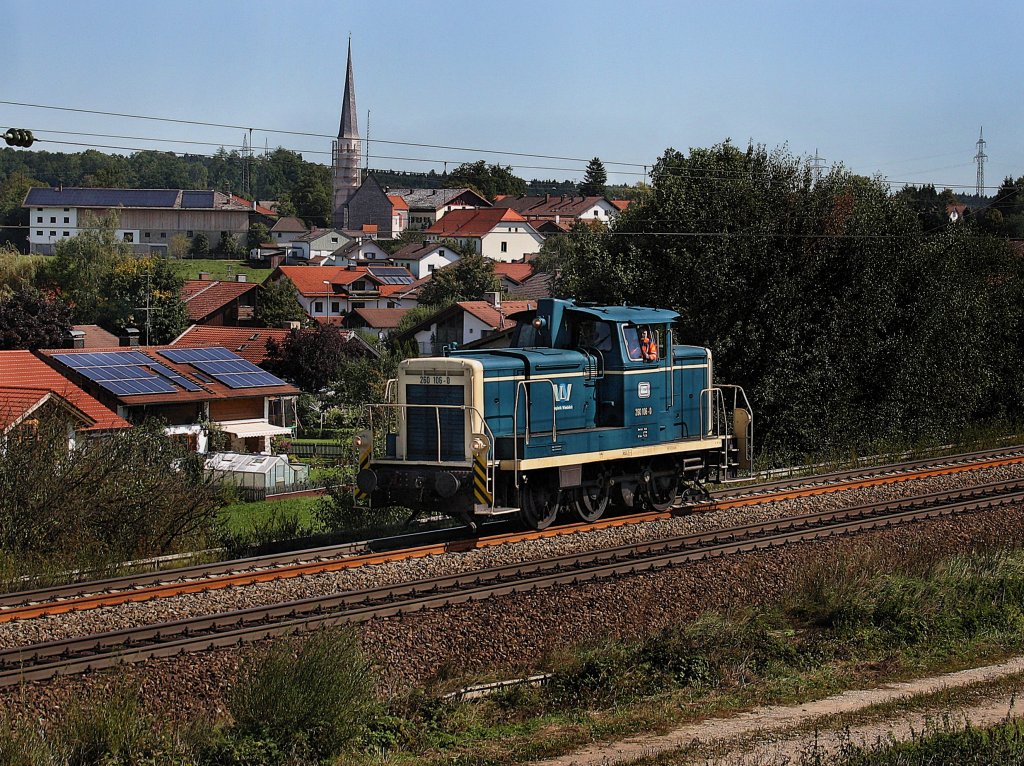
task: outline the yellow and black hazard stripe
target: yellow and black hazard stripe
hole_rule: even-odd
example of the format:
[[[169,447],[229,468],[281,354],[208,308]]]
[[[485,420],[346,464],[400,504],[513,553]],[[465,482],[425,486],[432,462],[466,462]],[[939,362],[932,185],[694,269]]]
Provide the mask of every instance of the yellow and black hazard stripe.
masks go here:
[[[372,451],[372,447],[361,451],[359,457],[359,471],[361,471],[369,468]],[[356,501],[365,501],[369,499],[369,495],[362,491],[356,484],[355,491],[355,497]]]
[[[492,496],[487,486],[486,457],[486,452],[482,452],[474,455],[473,472],[473,485],[474,497],[477,503],[489,506],[492,504]]]

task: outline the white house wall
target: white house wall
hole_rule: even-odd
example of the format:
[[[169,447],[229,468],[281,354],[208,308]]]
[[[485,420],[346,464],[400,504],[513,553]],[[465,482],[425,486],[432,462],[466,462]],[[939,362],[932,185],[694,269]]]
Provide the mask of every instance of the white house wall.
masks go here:
[[[539,252],[543,241],[543,237],[526,224],[514,222],[504,222],[481,238],[481,247],[480,251],[484,256],[497,261],[508,262],[521,261],[526,254]],[[502,243],[505,243],[505,250],[502,249]]]

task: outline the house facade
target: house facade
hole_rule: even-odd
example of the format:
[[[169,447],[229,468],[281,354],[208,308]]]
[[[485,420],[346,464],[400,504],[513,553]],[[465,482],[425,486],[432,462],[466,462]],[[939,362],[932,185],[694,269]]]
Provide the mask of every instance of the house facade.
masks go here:
[[[267,278],[267,282],[275,282],[284,277],[290,279],[295,286],[299,303],[311,318],[322,323],[343,324],[347,316],[356,308],[410,308],[416,306],[413,299],[400,299],[396,296],[406,289],[414,280],[407,270],[396,267],[382,267],[385,271],[374,274],[369,266],[284,266],[278,268]],[[385,276],[388,270],[395,270],[395,275]]]
[[[90,228],[90,220],[114,212],[118,219],[116,234],[118,239],[131,245],[136,252],[166,255],[171,242],[177,235],[190,239],[202,232],[213,245],[225,234],[234,238],[239,245],[244,245],[249,223],[251,208],[234,200],[231,195],[213,191],[195,191],[175,189],[156,189],[62,188],[33,188],[29,190],[22,205],[29,213],[28,243],[30,253],[52,254],[57,242],[75,237],[82,231]]]
[[[407,268],[416,279],[420,279],[458,260],[460,256],[450,246],[441,242],[412,243],[397,251],[392,257],[395,264]]]
[[[544,240],[542,236],[520,215],[515,210],[498,208],[456,210],[449,213],[425,231],[428,242],[453,240],[462,247],[472,248],[477,253],[496,261],[523,261],[527,255],[539,252]]]
[[[463,301],[446,308],[396,336],[401,341],[413,339],[421,356],[439,356],[454,343],[461,346],[476,342],[508,329],[516,324],[509,315],[537,306],[535,302],[521,301],[502,301],[495,294],[490,301]]]
[[[425,231],[446,215],[455,210],[486,208],[491,206],[487,200],[472,190],[464,188],[450,189],[429,189],[391,188],[386,190],[388,195],[400,197],[408,207],[408,229],[412,231]]]
[[[542,196],[502,196],[495,200],[494,206],[514,210],[533,224],[548,222],[568,229],[574,221],[599,222],[608,226],[621,211],[611,200],[600,196],[564,196],[547,194]]]

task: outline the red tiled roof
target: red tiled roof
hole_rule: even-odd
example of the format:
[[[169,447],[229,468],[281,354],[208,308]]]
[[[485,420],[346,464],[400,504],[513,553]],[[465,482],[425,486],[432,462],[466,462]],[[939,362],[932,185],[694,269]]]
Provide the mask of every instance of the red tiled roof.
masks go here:
[[[380,285],[378,289],[381,296],[386,297],[397,294],[407,292],[411,285],[411,284],[384,285]]]
[[[182,298],[185,303],[189,320],[193,322],[198,322],[245,294],[258,288],[258,283],[199,280],[189,280],[184,283],[182,291]]]
[[[357,308],[352,311],[359,316],[365,321],[367,326],[374,329],[392,329],[397,327],[403,317],[413,309],[389,308]]]
[[[273,338],[280,344],[291,331],[283,328],[251,328],[193,325],[172,342],[170,346],[181,347],[224,347],[254,364],[260,365],[266,360],[268,339]]]
[[[551,195],[522,196],[516,197],[509,196],[495,202],[495,207],[503,207],[515,210],[531,220],[538,217],[554,218],[556,216],[575,218],[588,211],[602,201],[612,202],[601,196],[573,196]]]
[[[7,388],[34,389],[42,393],[51,392],[59,396],[95,422],[84,430],[93,431],[126,428],[131,424],[118,416],[98,401],[29,351],[0,351],[0,386]]]
[[[344,267],[322,266],[280,266],[276,271],[290,279],[300,293],[308,297],[334,295],[334,291],[323,284],[326,279],[333,286],[346,286],[360,279],[370,279],[376,287],[376,281],[365,267],[355,267],[351,269]]]
[[[308,230],[301,220],[295,217],[283,217],[277,221],[270,231],[275,232],[305,232]]]
[[[118,345],[119,340],[117,336],[105,330],[97,325],[74,325],[71,329],[80,331],[84,333],[84,347],[88,348],[109,347]]]
[[[195,368],[189,363],[176,363],[159,354],[160,350],[170,346],[138,346],[130,349],[146,355],[156,362],[198,385],[200,390],[192,391],[176,389],[172,392],[149,394],[116,395],[105,391],[103,396],[109,396],[119,402],[130,406],[171,404],[208,401],[220,399],[247,398],[280,395],[298,394],[298,389],[282,381],[281,385],[272,385],[234,389],[209,376],[207,380],[195,377]],[[96,349],[82,350],[54,349],[38,352],[48,358],[55,368],[62,371],[67,370],[70,376],[75,374],[71,369],[52,357],[57,354],[69,354],[88,353]],[[90,382],[82,382],[86,386],[97,385]],[[109,350],[124,351],[125,347]]]
[[[407,210],[410,208],[404,198],[398,195],[387,195],[387,196],[393,207],[393,209],[400,210]]]
[[[612,204],[621,210],[624,210],[629,207],[632,201],[628,200],[614,199],[616,200],[610,200]]]
[[[498,309],[486,301],[466,301],[458,302],[458,306],[482,321],[492,329],[503,329],[515,324],[508,316],[515,313],[536,307],[536,301],[518,301],[510,300],[503,301]]]
[[[488,234],[501,222],[508,221],[521,222],[527,225],[525,218],[515,211],[507,208],[484,208],[480,209],[462,209],[449,212],[427,229],[424,233],[448,236],[463,237],[479,237]]]
[[[379,224],[363,224],[360,231],[367,233],[377,233],[379,229]]]
[[[274,211],[268,208],[261,206],[258,202],[254,204],[253,202],[245,199],[236,195],[232,194],[231,197],[234,202],[241,205],[244,205],[255,212],[265,216],[274,217],[277,215]]]
[[[34,410],[53,393],[39,389],[28,389],[16,387],[0,387],[0,433],[5,433],[9,426],[14,425]]]
[[[495,262],[494,267],[495,273],[520,283],[524,281],[532,275],[534,270],[532,264],[528,263],[506,262]]]

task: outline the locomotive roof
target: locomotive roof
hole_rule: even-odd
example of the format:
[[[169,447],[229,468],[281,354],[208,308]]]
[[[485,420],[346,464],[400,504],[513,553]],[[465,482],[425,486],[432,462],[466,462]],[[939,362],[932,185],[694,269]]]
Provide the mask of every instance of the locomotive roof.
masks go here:
[[[618,323],[647,324],[666,324],[675,321],[680,315],[673,310],[647,307],[617,306],[601,306],[586,304],[580,304],[567,300],[565,310],[579,314],[590,316],[601,321],[608,321]],[[525,318],[536,314],[536,310],[530,310],[511,315],[510,318],[519,321],[518,316]]]

